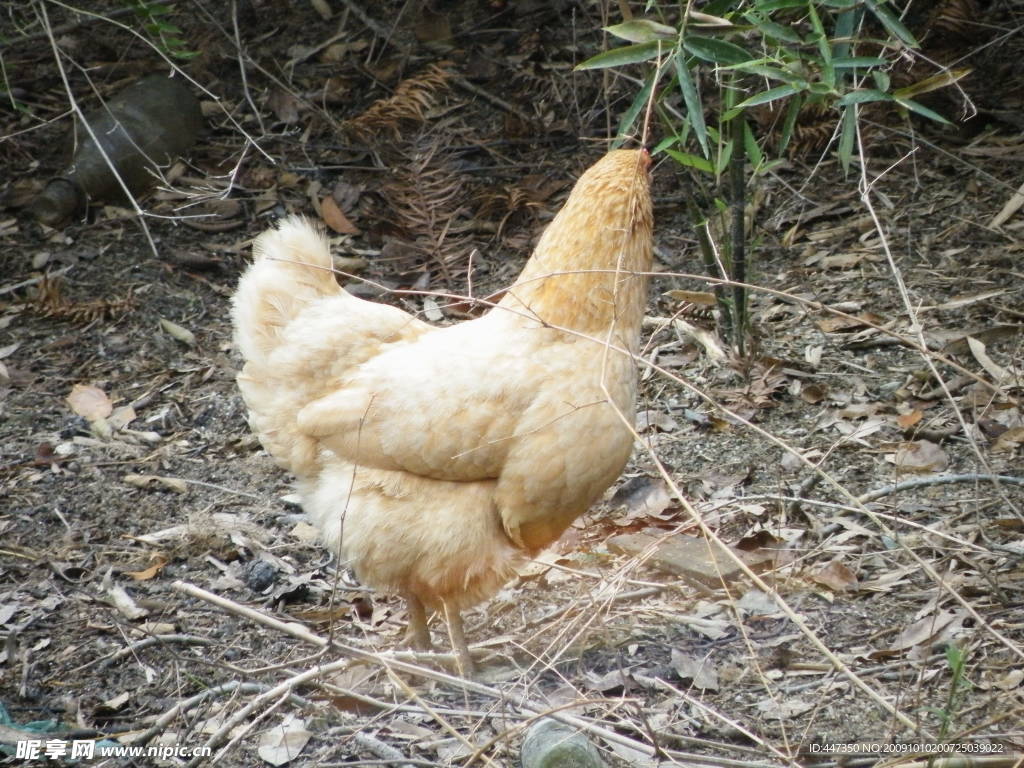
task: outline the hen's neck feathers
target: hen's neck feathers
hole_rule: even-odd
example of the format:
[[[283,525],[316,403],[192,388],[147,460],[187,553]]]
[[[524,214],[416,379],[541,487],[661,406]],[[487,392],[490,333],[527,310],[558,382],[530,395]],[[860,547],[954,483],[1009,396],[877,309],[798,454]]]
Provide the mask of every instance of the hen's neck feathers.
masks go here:
[[[602,337],[613,327],[623,344],[634,346],[646,303],[646,275],[652,264],[652,210],[648,176],[649,158],[638,150],[620,150],[609,153],[580,177],[564,206],[547,228],[520,276],[494,311],[511,310],[529,322],[529,317],[544,324]]]

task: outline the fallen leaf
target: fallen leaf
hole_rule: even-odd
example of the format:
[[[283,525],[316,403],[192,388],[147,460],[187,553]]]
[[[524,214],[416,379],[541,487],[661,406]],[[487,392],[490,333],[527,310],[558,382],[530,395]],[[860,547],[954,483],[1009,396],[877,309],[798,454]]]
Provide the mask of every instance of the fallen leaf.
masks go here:
[[[949,461],[948,457],[940,446],[927,440],[914,441],[916,442],[903,443],[891,457],[892,461],[899,470],[906,472],[941,472],[947,468]]]
[[[334,231],[340,234],[358,234],[360,230],[346,217],[332,196],[328,195],[323,197],[320,202],[320,209],[321,215],[325,223]]]
[[[147,616],[149,612],[146,609],[139,607],[123,587],[117,585],[113,585],[106,591],[116,609],[128,619],[133,620]]]
[[[612,506],[626,506],[626,514],[622,523],[628,523],[638,518],[649,516],[658,516],[670,506],[672,502],[668,487],[663,480],[644,476],[638,476],[630,479],[617,489],[611,500]]]
[[[130,474],[123,477],[124,482],[137,488],[146,489],[162,488],[177,493],[183,493],[187,492],[188,487],[186,483],[179,479],[170,477],[150,475],[140,475]]]
[[[992,443],[992,452],[1005,452],[1012,453],[1019,449],[1024,443],[1024,427],[1014,427],[1005,431]]]
[[[944,629],[949,626],[958,618],[957,614],[941,610],[933,614],[925,616],[905,628],[897,637],[891,645],[891,650],[906,650],[930,641]]]
[[[666,296],[676,300],[702,306],[714,306],[716,303],[716,296],[712,293],[674,289],[666,292]]]
[[[636,418],[636,431],[643,432],[652,428],[657,431],[664,432],[672,432],[678,429],[679,425],[669,414],[662,412],[648,409],[638,412]]]
[[[923,411],[916,409],[914,409],[909,412],[899,415],[896,420],[897,424],[902,430],[906,430],[920,422],[923,417]]]
[[[161,318],[159,322],[161,327],[166,333],[176,340],[188,346],[194,346],[196,342],[194,334],[189,330],[171,321]]]
[[[757,704],[757,708],[766,719],[781,720],[787,720],[811,710],[818,704],[814,701],[805,699],[794,698],[785,701],[774,699],[765,700]]]
[[[272,765],[277,766],[287,763],[296,758],[311,738],[311,732],[306,729],[304,719],[288,713],[278,726],[269,729],[263,733],[259,740],[258,753],[261,758]]]
[[[299,118],[298,111],[298,101],[293,93],[279,88],[273,88],[270,93],[267,100],[267,105],[274,113],[280,121],[287,124],[291,124],[297,122]]]
[[[424,314],[427,319],[432,322],[439,322],[445,318],[436,300],[433,296],[425,296],[423,300],[424,310]]]
[[[168,561],[162,557],[157,556],[153,565],[141,571],[129,572],[125,573],[137,581],[147,581],[154,577],[167,565]]]
[[[75,413],[91,422],[97,420],[104,419],[112,413],[113,407],[107,395],[97,387],[89,385],[76,384],[67,398],[68,404]]]
[[[671,651],[671,663],[673,668],[682,680],[692,682],[693,687],[703,690],[718,691],[719,683],[717,672],[709,658],[697,658],[674,648]]]
[[[813,580],[835,592],[840,592],[857,588],[858,579],[852,570],[836,559],[820,569],[811,576]]]

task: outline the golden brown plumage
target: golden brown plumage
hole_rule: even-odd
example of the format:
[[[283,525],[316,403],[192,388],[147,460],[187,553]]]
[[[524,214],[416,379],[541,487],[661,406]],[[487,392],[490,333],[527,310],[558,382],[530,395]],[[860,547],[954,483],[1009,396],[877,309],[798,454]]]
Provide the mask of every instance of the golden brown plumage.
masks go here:
[[[370,586],[400,594],[409,601],[409,640],[419,647],[430,647],[424,609],[444,611],[465,672],[471,664],[462,634],[460,611],[491,596],[510,578],[521,561],[552,542],[615,481],[630,454],[636,390],[635,366],[630,355],[637,350],[652,254],[652,222],[647,153],[621,149],[608,154],[581,177],[562,210],[549,225],[520,276],[498,305],[481,318],[446,327],[430,326],[397,308],[358,299],[336,285],[326,242],[309,223],[294,217],[257,239],[254,263],[242,278],[232,304],[236,341],[246,362],[238,380],[254,431],[279,464],[296,474],[305,509],[321,531],[325,542]]]

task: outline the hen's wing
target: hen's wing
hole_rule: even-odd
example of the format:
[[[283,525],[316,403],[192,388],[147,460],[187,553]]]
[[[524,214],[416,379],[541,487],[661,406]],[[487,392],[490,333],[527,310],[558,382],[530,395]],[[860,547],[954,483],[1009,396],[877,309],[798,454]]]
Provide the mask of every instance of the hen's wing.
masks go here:
[[[542,368],[514,348],[517,337],[501,335],[486,318],[431,331],[409,342],[391,345],[347,372],[333,391],[310,403],[297,414],[298,429],[315,438],[345,461],[377,469],[405,471],[433,479],[466,481],[496,478],[500,473],[521,416],[536,394],[538,382],[543,380]]]
[[[617,476],[632,447],[632,436],[619,413],[632,420],[634,392],[630,358],[613,354],[610,362],[594,352],[594,342],[539,328],[523,330],[487,318],[433,331],[405,344],[398,344],[358,366],[336,390],[311,403],[298,414],[299,427],[347,463],[376,469],[408,472],[424,478],[451,481],[496,480],[493,504],[509,537],[518,545],[533,551],[557,538],[569,522],[585,510]]]

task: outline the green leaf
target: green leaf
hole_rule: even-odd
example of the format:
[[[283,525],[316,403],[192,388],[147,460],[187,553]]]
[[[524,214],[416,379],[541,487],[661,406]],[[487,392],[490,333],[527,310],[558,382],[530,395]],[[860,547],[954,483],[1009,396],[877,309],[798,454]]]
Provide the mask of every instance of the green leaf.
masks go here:
[[[913,35],[892,12],[884,3],[877,0],[867,0],[866,5],[890,34],[897,38],[907,46],[916,48],[920,45]]]
[[[953,125],[950,121],[938,113],[911,99],[895,96],[894,100],[903,107],[917,113],[934,121],[947,125]]]
[[[813,82],[809,84],[808,89],[813,94],[825,96],[830,96],[836,94],[836,90],[834,86],[834,83],[831,85],[825,82]]]
[[[633,101],[623,116],[618,127],[617,137],[612,147],[615,148],[622,144],[628,136],[640,113],[644,110],[654,85],[660,74],[659,70],[649,73],[644,85],[635,96]]]
[[[750,61],[754,59],[746,50],[735,44],[715,38],[693,35],[688,35],[683,41],[683,45],[686,50],[698,58],[711,63],[723,65],[737,64]]]
[[[888,64],[884,59],[876,57],[866,57],[844,57],[832,59],[832,64],[835,68],[878,67]]]
[[[887,72],[881,69],[876,69],[871,71],[872,78],[874,80],[878,90],[887,92],[891,86],[891,80]]]
[[[707,15],[722,16],[734,9],[735,4],[735,0],[713,0],[700,10]]]
[[[729,139],[723,146],[717,157],[717,162],[716,175],[721,174],[724,170],[728,168],[734,149],[734,145],[733,140]]]
[[[766,103],[790,96],[803,90],[791,84],[778,86],[754,95],[748,98],[736,105],[736,109],[746,108]]]
[[[849,169],[851,165],[853,147],[856,134],[856,117],[857,113],[855,107],[851,105],[845,108],[841,119],[841,126],[838,149],[838,155],[845,174],[849,173]]]
[[[634,19],[612,26],[602,28],[607,32],[619,38],[635,43],[645,43],[658,40],[674,40],[678,35],[676,28],[646,19]]]
[[[820,18],[813,2],[808,2],[808,10],[816,42],[821,59],[821,79],[830,89],[834,89],[836,82],[834,69],[832,63],[832,50]]]
[[[669,149],[665,149],[666,153],[682,165],[688,167],[692,167],[698,170],[710,173],[714,173],[712,164],[707,160],[698,156]]]
[[[787,111],[780,134],[778,150],[778,154],[782,155],[790,142],[792,138],[796,120],[804,103],[804,97],[798,93],[789,103]]]
[[[668,136],[663,139],[651,150],[650,155],[655,156],[661,152],[665,151],[674,144],[681,140],[675,136]]]
[[[755,5],[756,10],[762,12],[771,12],[782,9],[795,8],[802,8],[806,6],[806,0],[758,0]]]
[[[617,48],[603,52],[583,62],[575,67],[575,71],[584,70],[609,68],[647,61],[659,55],[659,50],[664,48],[664,44],[659,41],[645,43]]]
[[[744,14],[745,18],[765,36],[776,40],[798,44],[802,44],[803,41],[800,35],[791,27],[780,24],[770,20],[756,12],[752,11]]]
[[[674,56],[676,71],[688,117],[690,120],[705,157],[710,155],[707,132],[703,114],[703,106],[701,102],[691,73],[685,62],[681,51],[677,50]]]
[[[873,89],[859,89],[845,93],[836,103],[839,106],[846,106],[854,104],[883,101],[892,101],[894,97],[884,92]]]
[[[743,129],[743,134],[744,150],[755,171],[762,166],[764,159],[764,155],[755,138],[748,123],[744,122]]]
[[[852,40],[863,16],[863,8],[853,8],[841,11],[837,14],[832,30],[834,41],[833,54],[834,58],[845,58],[850,56]]]
[[[762,59],[751,62],[746,62],[722,68],[737,70],[793,84],[798,85],[802,82],[801,78],[789,71],[772,66],[767,65],[766,62],[774,61],[770,59]]]

